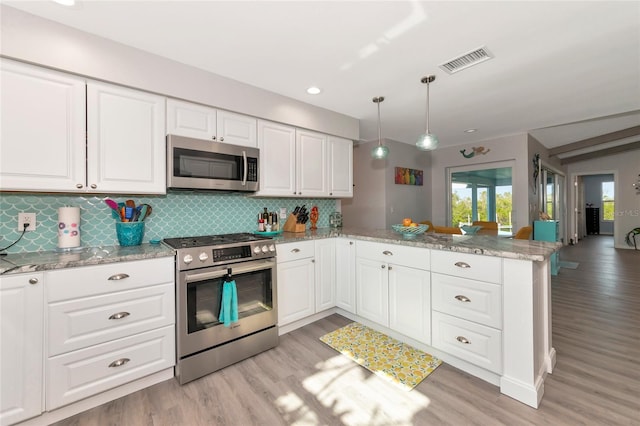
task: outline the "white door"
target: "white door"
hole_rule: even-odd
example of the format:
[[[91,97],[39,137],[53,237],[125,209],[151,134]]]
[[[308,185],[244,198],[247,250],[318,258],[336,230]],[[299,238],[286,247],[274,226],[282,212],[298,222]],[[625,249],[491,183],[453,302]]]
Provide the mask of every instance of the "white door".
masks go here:
[[[388,303],[388,280],[387,265],[378,261],[358,257],[356,260],[356,295],[357,299],[356,310],[356,314],[384,326],[389,326]]]
[[[390,328],[425,344],[431,344],[430,332],[431,332],[430,272],[418,269],[395,265],[389,265],[389,324]]]
[[[166,128],[166,133],[200,139],[216,141],[217,129],[217,110],[213,108],[173,99],[167,99],[166,104],[167,109]]]
[[[166,192],[166,155],[164,131],[165,101],[163,97],[143,92],[91,81],[87,86],[88,134],[87,144],[88,154],[88,184],[90,190],[100,192],[161,194]]]
[[[42,413],[43,372],[44,320],[43,316],[44,306],[43,274],[20,274],[20,275],[0,277],[0,309],[2,333],[0,335],[0,423],[4,425],[13,424],[38,415]]]
[[[245,146],[255,148],[258,146],[257,141],[257,121],[255,118],[226,111],[219,110],[217,114],[217,127],[218,141],[231,144]]]
[[[343,309],[348,312],[356,314],[356,285],[355,262],[355,245],[354,241],[343,238],[337,238],[336,243],[336,306]]]
[[[296,130],[296,181],[297,195],[307,197],[324,196],[328,195],[328,183],[327,175],[328,171],[327,162],[327,136],[322,134],[306,131]]]
[[[330,136],[328,139],[328,166],[329,196],[339,198],[348,198],[353,197],[353,144],[351,140],[344,139]]]
[[[290,197],[296,194],[295,184],[296,146],[295,128],[266,121],[258,120],[258,146],[260,153],[259,173],[260,177],[260,189],[256,194],[263,196],[285,196]]]
[[[305,258],[303,259],[278,264],[277,269],[278,284],[277,289],[277,296],[278,322],[279,326],[283,326],[292,322],[309,316],[315,313],[314,274],[314,267],[313,258]]]
[[[336,306],[336,239],[332,238],[315,240],[315,293],[316,291],[315,304],[316,312],[320,312]]]
[[[85,121],[85,80],[76,77],[2,59],[0,63],[1,70],[0,81],[1,110],[0,123],[0,190],[73,191],[83,190],[86,183],[85,168],[86,164]]]

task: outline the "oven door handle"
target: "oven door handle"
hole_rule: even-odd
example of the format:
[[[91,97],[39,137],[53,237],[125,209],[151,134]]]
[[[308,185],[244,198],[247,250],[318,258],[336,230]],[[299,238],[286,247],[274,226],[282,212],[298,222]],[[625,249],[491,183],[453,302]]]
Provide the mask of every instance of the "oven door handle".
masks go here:
[[[242,152],[244,165],[243,168],[243,176],[242,185],[245,186],[247,182],[248,170],[247,171],[248,165],[248,163],[246,151],[243,150]]]
[[[232,275],[238,275],[242,274],[256,271],[260,270],[264,270],[273,268],[273,261],[261,261],[258,263],[252,263],[252,266],[238,267],[231,267]],[[221,270],[210,272],[191,274],[187,274],[185,278],[185,282],[189,283],[211,279],[220,278],[227,275],[227,269],[223,269],[225,270]]]

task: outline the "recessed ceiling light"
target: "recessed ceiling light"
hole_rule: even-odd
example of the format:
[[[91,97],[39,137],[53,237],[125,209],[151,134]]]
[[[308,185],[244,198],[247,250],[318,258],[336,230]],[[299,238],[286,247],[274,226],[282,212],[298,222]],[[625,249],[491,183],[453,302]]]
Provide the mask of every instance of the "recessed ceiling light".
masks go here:
[[[75,5],[75,0],[52,0],[55,2],[61,5],[67,6],[71,6]]]
[[[477,129],[468,129],[463,131],[466,133],[472,133],[477,131]]]
[[[322,90],[319,88],[315,86],[310,86],[312,87],[307,88],[307,93],[313,95],[317,95],[317,94],[321,93]]]

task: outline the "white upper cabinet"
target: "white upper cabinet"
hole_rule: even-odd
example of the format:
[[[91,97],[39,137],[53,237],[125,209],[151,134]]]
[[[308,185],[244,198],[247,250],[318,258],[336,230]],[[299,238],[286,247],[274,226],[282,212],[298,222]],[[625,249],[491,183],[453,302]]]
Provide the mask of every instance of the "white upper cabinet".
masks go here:
[[[296,133],[295,128],[266,121],[258,120],[258,147],[260,151],[260,162],[259,166],[260,180],[260,189],[256,195],[291,197],[296,194],[295,170],[296,166]]]
[[[319,133],[308,131],[266,121],[258,120],[258,147],[260,151],[260,189],[257,195],[262,196],[293,197],[352,197],[353,158],[351,140],[332,137]]]
[[[328,153],[328,189],[330,197],[345,198],[353,197],[353,142],[350,140],[330,136],[327,143]]]
[[[167,98],[167,122],[166,133],[171,134],[232,144],[251,147],[257,147],[257,122],[255,118],[192,103]]]
[[[319,133],[301,130],[296,130],[296,179],[297,195],[305,197],[322,197],[328,195],[328,182],[327,175],[328,171],[327,154],[327,136]]]
[[[88,174],[87,179],[90,191],[117,193],[166,193],[166,186],[165,113],[165,100],[162,96],[97,82],[88,82],[87,87],[87,126],[88,130],[87,145]]]
[[[86,182],[85,137],[85,80],[80,78],[3,59],[0,63],[1,70],[0,81],[1,110],[0,163],[0,190],[14,190],[72,191],[84,188]]]

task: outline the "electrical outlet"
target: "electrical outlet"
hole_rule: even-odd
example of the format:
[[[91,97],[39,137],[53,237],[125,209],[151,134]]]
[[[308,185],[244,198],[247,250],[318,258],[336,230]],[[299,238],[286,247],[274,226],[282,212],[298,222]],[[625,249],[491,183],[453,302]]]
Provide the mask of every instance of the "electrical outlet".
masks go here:
[[[36,213],[18,213],[18,230],[22,232],[24,228],[24,224],[29,224],[26,230],[29,231],[35,231],[36,227]]]

